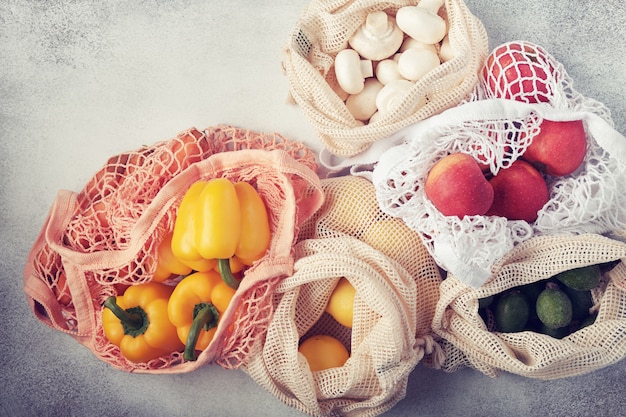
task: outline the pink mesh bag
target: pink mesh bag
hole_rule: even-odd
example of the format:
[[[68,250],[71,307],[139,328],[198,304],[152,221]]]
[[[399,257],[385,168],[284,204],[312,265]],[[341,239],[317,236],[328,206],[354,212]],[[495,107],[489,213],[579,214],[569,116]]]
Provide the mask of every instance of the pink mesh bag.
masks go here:
[[[168,372],[186,372],[213,361],[226,368],[238,367],[257,341],[261,341],[273,314],[272,295],[277,284],[293,270],[293,244],[301,224],[321,206],[323,198],[314,154],[302,144],[288,140],[277,134],[263,134],[228,126],[217,126],[200,131],[194,128],[184,131],[172,139],[110,158],[79,193],[60,191],[41,231],[30,252],[24,273],[24,290],[36,318],[53,328],[68,334],[88,348],[100,359],[124,371],[161,373]],[[150,281],[155,269],[157,248],[164,235],[173,228],[177,208],[185,192],[194,182],[218,177],[253,183],[268,208],[272,238],[267,254],[246,271],[241,284],[220,323],[212,343],[200,354],[196,362],[183,362],[180,351],[145,363],[136,364],[126,360],[104,335],[101,324],[102,304],[107,297],[121,294],[128,286]]]

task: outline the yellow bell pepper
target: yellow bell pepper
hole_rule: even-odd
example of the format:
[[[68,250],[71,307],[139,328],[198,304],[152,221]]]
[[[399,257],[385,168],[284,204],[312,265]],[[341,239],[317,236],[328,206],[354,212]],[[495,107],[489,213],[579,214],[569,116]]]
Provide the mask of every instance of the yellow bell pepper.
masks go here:
[[[241,229],[235,252],[235,257],[245,265],[251,266],[253,262],[263,257],[270,244],[270,229],[267,210],[263,201],[254,187],[246,182],[236,182],[234,186],[239,202],[241,214],[240,219]]]
[[[167,308],[169,319],[177,329],[177,334],[180,341],[186,345],[183,356],[185,360],[196,360],[196,350],[204,350],[212,340],[221,316],[226,310],[235,292],[221,277],[215,270],[203,272],[196,272],[183,278],[176,286],[169,300]]]
[[[177,336],[176,327],[169,321],[167,306],[173,287],[154,282],[129,286],[122,296],[111,296],[105,301],[102,313],[102,324],[105,336],[113,344],[119,347],[123,356],[134,363],[145,362],[182,349],[183,345]]]
[[[158,282],[162,282],[174,275],[187,275],[192,272],[192,268],[179,260],[173,253],[171,247],[172,233],[168,233],[163,239],[159,245],[157,251],[157,265],[152,280]]]
[[[270,230],[267,210],[263,201],[254,187],[246,182],[234,183],[225,178],[218,178],[208,181],[199,181],[193,184],[184,196],[179,207],[173,233],[171,246],[173,254],[184,263],[197,271],[207,271],[215,268],[216,262],[223,279],[233,288],[237,288],[240,282],[233,277],[231,268],[237,265],[249,266],[264,255],[270,243]],[[205,268],[199,268],[197,264],[204,264]]]
[[[214,269],[217,265],[217,260],[213,259],[204,259],[196,249],[195,236],[195,231],[200,219],[197,218],[196,213],[197,201],[206,183],[200,181],[195,183],[187,190],[179,207],[172,237],[171,246],[172,252],[176,258],[194,270],[199,271],[206,271]]]

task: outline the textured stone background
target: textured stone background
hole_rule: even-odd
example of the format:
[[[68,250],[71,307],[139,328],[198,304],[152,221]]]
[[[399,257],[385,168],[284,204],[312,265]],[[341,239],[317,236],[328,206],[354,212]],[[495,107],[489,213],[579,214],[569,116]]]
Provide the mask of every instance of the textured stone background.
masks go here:
[[[300,414],[276,400],[240,371],[226,371],[214,366],[191,374],[153,376],[124,374],[101,362],[71,338],[39,324],[29,310],[22,292],[22,271],[29,250],[59,189],[79,190],[109,156],[174,136],[183,129],[227,123],[259,131],[276,131],[319,148],[312,129],[297,107],[286,105],[287,82],[280,69],[281,50],[306,0],[243,1],[155,0],[64,1],[5,0],[0,3],[0,221],[1,236],[0,345],[3,386],[0,392],[0,415],[83,416],[292,416]],[[626,133],[626,66],[626,11],[622,1],[509,1],[467,0],[467,5],[484,22],[492,45],[522,38],[542,45],[564,64],[579,91],[606,104],[612,110],[617,130]],[[417,367],[411,377],[406,398],[389,412],[388,416],[619,415],[626,405],[623,389],[626,373],[624,361],[585,376],[546,382],[505,374],[494,380],[468,368],[451,374]]]

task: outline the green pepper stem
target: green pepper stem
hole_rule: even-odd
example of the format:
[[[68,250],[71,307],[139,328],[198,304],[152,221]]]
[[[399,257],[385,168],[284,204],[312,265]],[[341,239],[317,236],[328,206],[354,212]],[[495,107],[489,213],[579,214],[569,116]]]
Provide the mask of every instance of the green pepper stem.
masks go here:
[[[231,288],[236,289],[239,287],[240,281],[235,278],[231,271],[229,259],[218,259],[218,269],[221,276],[225,283]]]
[[[127,311],[120,307],[116,302],[116,296],[111,296],[106,299],[103,305],[104,307],[109,309],[120,321],[124,326],[125,328],[134,329],[139,329],[144,326],[144,322],[143,318],[141,314],[133,313]]]
[[[185,348],[183,354],[183,358],[188,361],[195,361],[197,358],[195,351],[196,346],[201,330],[208,330],[217,326],[218,322],[219,314],[218,310],[210,303],[200,303],[195,306],[194,311],[194,318],[189,332],[187,338]]]

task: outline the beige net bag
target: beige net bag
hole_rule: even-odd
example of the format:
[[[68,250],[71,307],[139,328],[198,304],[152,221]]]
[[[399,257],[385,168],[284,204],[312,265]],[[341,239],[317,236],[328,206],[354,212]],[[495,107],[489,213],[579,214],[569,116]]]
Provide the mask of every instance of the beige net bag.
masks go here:
[[[440,270],[436,263],[420,239],[418,234],[407,227],[405,223],[382,212],[376,199],[376,192],[372,183],[364,177],[348,175],[334,178],[323,179],[321,183],[325,198],[323,205],[318,212],[303,224],[298,240],[354,237],[394,261],[411,276],[417,285],[418,305],[416,332],[417,343],[422,347],[427,361],[436,366],[442,358],[436,344],[432,340],[431,325],[434,309],[439,298],[439,286],[442,280]]]
[[[274,298],[276,310],[260,352],[249,357],[244,367],[254,380],[287,404],[311,415],[378,415],[390,408],[405,396],[408,376],[419,361],[426,358],[432,362],[442,363],[441,351],[429,330],[441,280],[438,269],[415,234],[383,215],[377,208],[372,184],[363,178],[347,176],[321,181],[326,198],[323,207],[303,227],[296,246],[294,273],[278,286]],[[299,342],[318,334],[330,335],[339,339],[350,352],[350,357],[343,366],[312,372],[304,356],[298,353]],[[325,311],[330,295],[341,277],[345,277],[356,289],[352,329],[342,326]],[[386,254],[367,243],[368,239],[376,246],[385,250]],[[380,222],[387,227],[374,233]]]
[[[24,285],[28,301],[36,317],[53,328],[68,334],[87,347],[100,359],[124,371],[153,372],[186,372],[213,361],[225,367],[237,367],[265,332],[273,314],[272,295],[277,284],[293,270],[293,245],[301,224],[319,208],[323,199],[316,171],[315,155],[303,145],[276,134],[262,134],[227,126],[202,130],[190,129],[169,140],[113,157],[93,177],[79,193],[64,191],[60,192],[30,253],[24,273]],[[194,362],[183,362],[181,351],[144,363],[130,363],[104,336],[101,322],[102,304],[110,295],[121,295],[128,286],[151,281],[156,267],[157,248],[166,233],[172,230],[178,206],[186,190],[197,180],[218,177],[249,182],[255,186],[268,210],[272,239],[266,255],[247,269],[240,286],[222,317],[213,341]]]
[[[433,322],[433,331],[444,339],[445,360],[441,368],[450,372],[468,366],[476,369],[491,377],[497,377],[501,370],[528,377],[548,380],[585,374],[620,361],[626,353],[626,244],[597,235],[586,234],[572,237],[539,237],[519,245],[496,264],[493,279],[477,289],[468,286],[452,275],[445,279],[441,287],[441,295]],[[489,319],[485,321],[479,313],[479,299],[498,294],[510,288],[532,283],[551,277],[564,270],[619,260],[619,263],[603,275],[600,285],[593,292],[593,305],[589,311],[598,313],[595,322],[560,339],[532,331],[502,333],[495,330]]]
[[[344,157],[355,155],[369,147],[374,141],[387,136],[406,126],[429,117],[458,104],[470,94],[478,80],[477,74],[487,54],[488,42],[486,33],[480,21],[472,14],[462,0],[446,0],[438,13],[447,20],[449,44],[454,56],[440,65],[415,82],[406,95],[394,104],[394,109],[379,115],[375,122],[365,124],[355,119],[333,87],[337,85],[334,69],[334,60],[337,53],[347,47],[349,37],[362,25],[369,12],[383,10],[393,17],[401,7],[420,3],[415,0],[380,1],[376,0],[332,1],[314,0],[302,13],[286,48],[283,64],[288,80],[290,94],[312,123],[325,147],[333,154]]]

